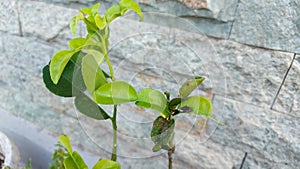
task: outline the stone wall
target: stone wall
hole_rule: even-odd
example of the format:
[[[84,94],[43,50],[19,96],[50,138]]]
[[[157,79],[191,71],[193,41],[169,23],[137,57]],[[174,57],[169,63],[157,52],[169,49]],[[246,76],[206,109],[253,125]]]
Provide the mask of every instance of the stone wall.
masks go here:
[[[243,167],[248,169],[265,168],[278,168],[295,169],[300,166],[300,133],[300,56],[300,0],[277,1],[213,0],[139,0],[145,15],[145,22],[137,22],[130,13],[122,19],[117,19],[111,26],[111,44],[110,55],[115,65],[116,73],[123,73],[117,78],[129,81],[138,89],[149,87],[170,91],[173,96],[177,96],[177,88],[189,75],[203,75],[207,80],[194,94],[202,94],[212,99],[214,110],[213,116],[227,125],[219,126],[211,121],[206,122],[204,118],[185,115],[178,117],[176,129],[176,148],[174,168],[201,168],[208,169],[239,168],[246,151],[248,155]],[[109,122],[101,122],[89,119],[77,113],[72,104],[73,100],[57,97],[48,92],[42,81],[42,68],[57,50],[66,48],[71,36],[68,26],[70,18],[75,15],[80,7],[91,5],[97,0],[0,0],[0,107],[51,132],[55,136],[65,133],[71,137],[73,143],[81,148],[108,159],[111,148],[111,134]],[[129,104],[120,106],[119,123],[119,160],[124,168],[166,168],[166,153],[151,153],[152,144],[149,135],[151,123],[157,115],[155,112],[141,110]],[[101,12],[116,1],[102,1]],[[85,34],[82,27],[78,32],[78,36]]]

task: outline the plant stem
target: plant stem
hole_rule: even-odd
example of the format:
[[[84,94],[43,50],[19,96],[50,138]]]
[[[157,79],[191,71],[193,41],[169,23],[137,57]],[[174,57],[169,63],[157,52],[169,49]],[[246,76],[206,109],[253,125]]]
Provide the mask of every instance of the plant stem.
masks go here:
[[[111,64],[110,60],[108,56],[108,54],[106,54],[105,57],[105,59],[109,68],[111,76],[112,81],[115,81],[115,78],[113,68]]]
[[[169,162],[168,169],[172,169],[172,156],[173,152],[171,151],[172,150],[168,151],[168,158]]]
[[[114,109],[113,116],[111,120],[112,120],[113,132],[113,148],[111,158],[111,160],[116,161],[117,159],[117,124],[116,120],[117,112],[117,105],[114,105]]]
[[[174,134],[174,132],[172,138],[169,142],[169,144],[171,148],[168,152],[168,163],[169,161],[168,169],[172,169],[172,161],[173,163],[172,155],[175,151],[175,145],[173,144]]]

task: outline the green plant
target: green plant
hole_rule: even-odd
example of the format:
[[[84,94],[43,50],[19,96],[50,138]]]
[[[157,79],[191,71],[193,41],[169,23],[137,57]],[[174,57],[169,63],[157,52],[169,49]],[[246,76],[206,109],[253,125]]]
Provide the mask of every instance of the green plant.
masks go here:
[[[192,113],[205,116],[211,118],[212,107],[211,103],[207,98],[199,96],[188,96],[203,82],[204,78],[200,77],[194,77],[190,80],[186,81],[179,90],[179,97],[171,99],[169,92],[161,93],[160,91],[149,88],[142,89],[138,94],[132,85],[126,82],[115,79],[114,71],[108,54],[109,38],[110,31],[109,24],[118,17],[124,15],[127,10],[132,10],[139,15],[140,19],[143,20],[143,14],[138,4],[132,0],[121,0],[118,5],[114,5],[107,10],[102,17],[98,13],[99,3],[89,8],[85,8],[81,9],[77,16],[73,17],[70,24],[70,28],[73,34],[75,34],[78,21],[82,21],[86,24],[87,36],[83,38],[75,38],[69,41],[69,49],[57,52],[52,58],[49,64],[43,68],[43,77],[46,87],[54,94],[64,97],[75,97],[74,103],[79,112],[91,118],[99,120],[109,120],[112,122],[113,134],[113,148],[111,156],[111,160],[101,160],[95,165],[93,169],[99,169],[106,168],[102,166],[113,164],[116,168],[120,167],[118,163],[113,162],[117,160],[117,123],[116,121],[118,105],[130,102],[135,102],[137,106],[157,110],[160,114],[154,122],[151,133],[151,137],[154,144],[153,151],[167,150],[169,157],[169,168],[172,168],[172,155],[176,149],[173,143],[175,121],[174,116],[181,113]],[[65,151],[57,150],[53,155],[54,163],[52,166],[60,168],[73,169],[87,168],[80,155],[75,151],[73,151],[69,140],[66,136],[61,136],[58,140]],[[111,117],[100,105],[113,105],[113,114]],[[104,71],[101,67],[105,62],[109,69],[109,73]]]

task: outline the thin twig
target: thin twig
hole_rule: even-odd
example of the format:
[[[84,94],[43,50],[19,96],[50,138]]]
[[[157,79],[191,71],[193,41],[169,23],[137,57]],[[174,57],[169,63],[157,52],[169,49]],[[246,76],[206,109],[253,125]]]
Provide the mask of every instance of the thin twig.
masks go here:
[[[245,154],[241,164],[240,169],[242,169],[245,161],[247,157],[247,152],[245,152]]]

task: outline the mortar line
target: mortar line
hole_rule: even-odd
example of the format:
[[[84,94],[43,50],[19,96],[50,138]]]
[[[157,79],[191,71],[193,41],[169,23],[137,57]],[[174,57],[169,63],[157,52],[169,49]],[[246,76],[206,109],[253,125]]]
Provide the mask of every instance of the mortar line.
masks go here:
[[[241,0],[238,0],[236,6],[234,13],[234,18],[231,24],[227,39],[228,41],[230,39],[233,27],[234,23],[235,23],[237,11]]]
[[[290,64],[286,72],[284,77],[278,90],[272,103],[270,109],[273,110],[273,107],[278,97],[283,85],[284,85],[284,83],[287,77],[289,72],[293,65],[293,63],[296,57],[296,53],[294,53],[294,55]]]
[[[20,16],[19,5],[19,0],[16,0],[15,3],[15,9],[17,13],[17,17],[18,23],[19,33],[22,38],[23,36],[23,29],[22,31],[23,27],[22,29],[22,24]]]

